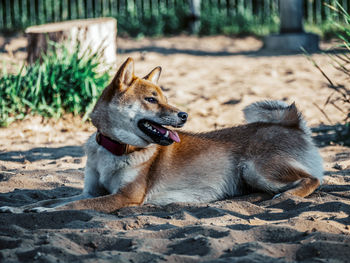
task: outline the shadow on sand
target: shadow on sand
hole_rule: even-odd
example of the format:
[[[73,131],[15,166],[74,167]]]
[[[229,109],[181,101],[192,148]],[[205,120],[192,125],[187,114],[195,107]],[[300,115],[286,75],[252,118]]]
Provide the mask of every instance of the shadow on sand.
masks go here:
[[[141,48],[118,49],[118,53],[127,54],[135,52],[152,52],[161,54],[165,55],[184,54],[196,56],[219,56],[217,57],[226,56],[236,56],[240,55],[254,57],[284,56],[303,54],[302,50],[299,52],[290,52],[274,50],[275,51],[267,50],[262,48],[255,50],[245,51],[231,52],[223,50],[219,51],[210,51],[194,49],[187,49],[171,48],[149,45],[150,46],[139,47]],[[348,51],[344,49],[333,49],[331,50],[320,50],[314,53],[321,53],[330,54],[337,53],[335,54],[344,53],[348,53]]]
[[[27,151],[18,151],[0,152],[0,161],[22,162],[29,161],[31,162],[41,160],[53,160],[68,156],[71,157],[84,157],[84,151],[82,146],[66,146],[62,147],[39,147],[31,149]]]
[[[324,147],[332,144],[333,143],[340,144],[346,146],[350,146],[350,127],[347,125],[339,124],[335,124],[337,125],[321,125],[317,127],[311,128],[311,130],[313,134],[313,138],[315,142],[318,147]]]

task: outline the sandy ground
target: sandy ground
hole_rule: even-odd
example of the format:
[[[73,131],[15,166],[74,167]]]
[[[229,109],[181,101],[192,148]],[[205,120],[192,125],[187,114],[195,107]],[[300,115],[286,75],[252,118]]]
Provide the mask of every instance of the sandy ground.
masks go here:
[[[258,201],[255,194],[206,204],[190,204],[176,203],[161,207],[151,205],[121,209],[113,215],[87,211],[70,211],[46,213],[0,214],[0,262],[200,262],[348,262],[350,255],[350,148],[334,144],[319,148],[324,159],[325,175],[324,184],[308,198],[281,198]],[[191,131],[201,131],[240,124],[244,120],[240,109],[254,101],[268,98],[296,102],[311,126],[318,126],[323,123],[334,124],[342,120],[342,116],[332,106],[324,108],[333,123],[329,123],[315,105],[322,106],[330,92],[322,76],[303,55],[273,54],[259,51],[262,42],[253,38],[235,39],[224,37],[208,37],[199,39],[190,37],[176,37],[172,38],[132,40],[118,39],[119,64],[130,55],[136,60],[136,75],[143,75],[159,64],[164,69],[160,82],[171,102],[189,113],[190,118],[184,129]],[[8,128],[0,129],[0,206],[18,206],[46,199],[73,195],[79,193],[83,186],[83,170],[86,159],[82,146],[84,142],[95,129],[89,124],[82,124],[76,119],[68,117],[59,121],[44,121],[36,116],[12,125]],[[25,57],[25,38],[0,38],[0,59],[18,65]],[[323,54],[314,54],[313,57],[331,77],[341,83],[342,77],[329,63],[329,58]],[[319,146],[326,143],[318,141]],[[330,44],[323,44],[324,49]]]

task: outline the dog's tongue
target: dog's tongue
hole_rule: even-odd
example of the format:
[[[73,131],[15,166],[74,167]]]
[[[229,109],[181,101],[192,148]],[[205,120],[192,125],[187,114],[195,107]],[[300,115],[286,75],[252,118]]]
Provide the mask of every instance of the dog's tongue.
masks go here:
[[[172,140],[176,142],[180,142],[180,139],[177,133],[177,132],[169,130],[169,136]]]
[[[169,134],[169,138],[176,142],[180,142],[180,139],[178,134],[176,133],[178,132],[173,131],[157,125],[152,124],[152,126],[156,128],[160,133],[164,135],[168,130]]]

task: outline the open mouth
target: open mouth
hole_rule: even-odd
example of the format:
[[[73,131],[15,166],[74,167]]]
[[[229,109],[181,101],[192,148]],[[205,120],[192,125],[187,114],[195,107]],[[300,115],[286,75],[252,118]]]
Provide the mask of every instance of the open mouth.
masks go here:
[[[164,146],[168,146],[174,142],[180,142],[180,140],[179,136],[176,131],[173,131],[163,126],[152,121],[143,119],[138,122],[138,127],[148,136],[156,143]]]

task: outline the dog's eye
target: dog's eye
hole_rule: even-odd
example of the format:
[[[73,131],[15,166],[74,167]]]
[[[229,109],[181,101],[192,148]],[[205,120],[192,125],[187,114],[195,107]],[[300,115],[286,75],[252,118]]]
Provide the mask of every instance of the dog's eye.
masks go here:
[[[159,103],[158,102],[158,100],[156,98],[152,97],[146,97],[145,100],[153,104]]]

